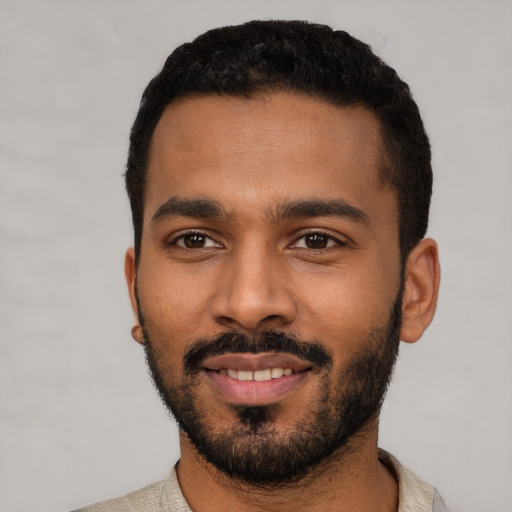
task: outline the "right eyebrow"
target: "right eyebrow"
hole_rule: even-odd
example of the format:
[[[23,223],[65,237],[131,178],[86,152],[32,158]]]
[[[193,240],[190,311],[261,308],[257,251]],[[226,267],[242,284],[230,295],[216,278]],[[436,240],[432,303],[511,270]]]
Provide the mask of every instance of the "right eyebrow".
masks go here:
[[[178,216],[201,219],[202,218],[214,218],[224,216],[224,211],[220,204],[215,201],[208,199],[182,199],[175,197],[171,197],[157,209],[151,220],[152,224],[158,223],[163,220]]]

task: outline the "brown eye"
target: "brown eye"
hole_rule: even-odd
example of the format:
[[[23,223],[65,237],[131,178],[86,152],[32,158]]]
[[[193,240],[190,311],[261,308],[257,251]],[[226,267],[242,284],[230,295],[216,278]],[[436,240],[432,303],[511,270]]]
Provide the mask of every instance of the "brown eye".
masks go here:
[[[180,247],[187,249],[200,249],[213,247],[217,247],[220,245],[205,234],[197,232],[192,232],[181,236],[174,241],[174,244]]]
[[[196,248],[201,248],[205,245],[206,238],[204,235],[198,234],[194,234],[190,235],[187,235],[183,237],[183,243],[185,247],[193,249]]]
[[[320,250],[327,249],[334,246],[340,246],[344,244],[334,237],[320,231],[316,231],[305,234],[298,239],[293,245],[293,247],[301,249],[315,249]]]
[[[325,235],[318,233],[313,233],[304,236],[304,242],[307,248],[314,249],[323,249],[327,247],[329,242],[329,237]]]

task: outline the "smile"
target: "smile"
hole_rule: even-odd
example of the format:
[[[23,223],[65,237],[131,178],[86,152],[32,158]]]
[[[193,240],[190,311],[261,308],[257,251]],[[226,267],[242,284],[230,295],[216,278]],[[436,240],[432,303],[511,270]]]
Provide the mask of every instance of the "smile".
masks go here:
[[[293,371],[291,368],[269,368],[262,370],[252,371],[248,370],[248,371],[233,369],[225,369],[223,368],[218,371],[222,375],[227,375],[232,378],[241,381],[252,381],[252,380],[260,382],[292,375]]]
[[[278,402],[291,392],[297,389],[312,372],[312,365],[292,355],[275,353],[266,353],[254,354],[248,353],[246,354],[226,354],[209,358],[204,361],[204,368],[208,381],[214,390],[224,401],[234,405],[256,406],[267,405]]]

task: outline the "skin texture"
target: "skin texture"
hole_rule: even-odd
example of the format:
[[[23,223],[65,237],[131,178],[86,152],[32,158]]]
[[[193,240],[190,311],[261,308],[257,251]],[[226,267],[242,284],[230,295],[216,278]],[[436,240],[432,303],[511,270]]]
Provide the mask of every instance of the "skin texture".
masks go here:
[[[138,316],[137,295],[148,335],[165,368],[169,386],[184,376],[183,355],[193,341],[232,332],[254,335],[264,330],[279,330],[306,340],[315,338],[332,356],[331,381],[364,349],[369,333],[386,328],[400,285],[401,270],[398,237],[397,203],[394,192],[377,179],[383,150],[377,118],[363,107],[336,107],[311,97],[279,93],[251,98],[221,97],[186,98],[168,106],[153,135],[148,174],[140,261],[136,264],[133,248],[127,251],[125,268],[133,309]],[[397,509],[397,483],[379,463],[377,456],[378,419],[371,420],[343,451],[334,452],[308,480],[275,491],[270,488],[251,489],[248,485],[231,480],[203,460],[185,434],[181,434],[181,457],[177,475],[185,496],[194,512],[224,510],[228,502],[232,510],[310,510],[393,511]],[[433,318],[439,283],[439,268],[436,243],[426,238],[410,253],[405,266],[401,340],[415,343]],[[309,372],[300,382],[277,400],[279,407],[273,426],[284,431],[306,419],[315,409],[322,372]],[[215,432],[229,431],[239,421],[231,402],[204,372],[198,376],[197,396],[204,418]],[[289,205],[314,201],[349,206],[341,214],[283,215]],[[170,214],[169,200],[215,201],[219,211],[212,215]],[[145,342],[139,325],[133,331],[134,339]]]

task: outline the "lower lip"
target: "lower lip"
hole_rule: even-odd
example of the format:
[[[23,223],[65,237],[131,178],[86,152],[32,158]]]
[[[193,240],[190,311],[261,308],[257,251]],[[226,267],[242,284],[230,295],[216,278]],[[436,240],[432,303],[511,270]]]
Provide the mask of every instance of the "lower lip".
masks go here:
[[[220,372],[210,370],[205,372],[210,381],[216,389],[226,401],[234,405],[255,406],[269,405],[279,401],[292,391],[296,389],[308,375],[311,371],[302,371],[291,375],[265,381],[241,381],[219,373]]]

